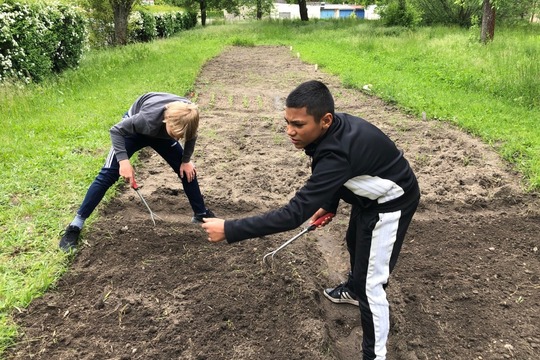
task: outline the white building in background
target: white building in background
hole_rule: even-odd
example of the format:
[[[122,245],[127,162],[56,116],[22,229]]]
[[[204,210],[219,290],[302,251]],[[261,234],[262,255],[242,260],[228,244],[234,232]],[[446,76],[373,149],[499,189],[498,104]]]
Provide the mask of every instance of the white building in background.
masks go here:
[[[273,19],[300,19],[299,4],[275,3],[274,5],[274,9],[271,11],[270,16]],[[320,18],[321,4],[314,5],[309,3],[307,6],[308,18]]]
[[[377,6],[378,5],[367,5],[365,9],[365,13],[364,18],[368,20],[378,20],[380,19],[380,15],[376,12]]]
[[[324,2],[307,2],[308,19],[333,19],[353,17],[359,19],[378,20],[380,17],[376,12],[377,5],[369,5],[364,8],[364,6],[339,4],[327,4]],[[284,1],[277,1],[273,3],[273,8],[270,13],[270,19],[300,19],[299,4],[289,4]],[[241,7],[239,15],[235,15],[223,10],[225,19],[229,21],[249,19],[249,13],[253,11],[253,8]]]
[[[375,12],[377,5],[369,5],[366,7],[356,5],[334,4],[327,4],[323,2],[312,3],[307,3],[308,19],[316,19],[345,18],[353,16],[359,19],[377,20],[381,17]],[[299,4],[288,4],[282,1],[282,2],[274,2],[274,9],[271,11],[270,18],[275,19],[300,19]]]

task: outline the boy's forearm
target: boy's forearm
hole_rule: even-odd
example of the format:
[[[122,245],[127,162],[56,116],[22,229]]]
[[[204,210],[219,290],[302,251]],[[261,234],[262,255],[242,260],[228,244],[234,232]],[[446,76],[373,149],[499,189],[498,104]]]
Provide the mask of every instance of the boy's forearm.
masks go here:
[[[182,162],[186,163],[190,161],[192,156],[193,155],[197,137],[194,138],[189,140],[185,142],[183,151]]]

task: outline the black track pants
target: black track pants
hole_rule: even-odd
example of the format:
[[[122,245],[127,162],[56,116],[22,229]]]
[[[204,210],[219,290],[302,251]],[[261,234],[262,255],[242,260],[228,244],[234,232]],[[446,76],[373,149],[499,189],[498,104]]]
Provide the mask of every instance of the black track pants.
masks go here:
[[[348,287],[359,297],[361,320],[363,332],[363,360],[386,360],[386,346],[389,330],[389,304],[387,300],[385,289],[391,272],[396,264],[399,253],[407,230],[418,205],[417,201],[405,209],[399,211],[383,213],[363,212],[361,208],[353,206],[349,226],[346,237],[350,257],[352,277],[349,281]]]

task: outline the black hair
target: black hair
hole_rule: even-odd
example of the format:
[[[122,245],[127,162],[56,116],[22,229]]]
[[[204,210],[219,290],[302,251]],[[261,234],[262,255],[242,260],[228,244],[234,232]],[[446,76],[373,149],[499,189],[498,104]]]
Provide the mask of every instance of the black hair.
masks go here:
[[[329,90],[325,84],[316,80],[311,80],[301,84],[290,93],[286,99],[286,107],[291,108],[301,108],[306,107],[306,111],[308,115],[312,115],[318,123],[325,114],[330,113],[334,116],[334,100]]]

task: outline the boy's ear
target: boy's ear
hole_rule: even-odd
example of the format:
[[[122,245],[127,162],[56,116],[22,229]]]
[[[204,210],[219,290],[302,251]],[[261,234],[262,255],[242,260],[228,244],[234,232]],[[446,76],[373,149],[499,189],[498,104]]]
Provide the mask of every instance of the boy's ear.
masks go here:
[[[328,129],[332,123],[333,121],[333,117],[331,113],[327,113],[322,117],[321,122],[324,129]]]

